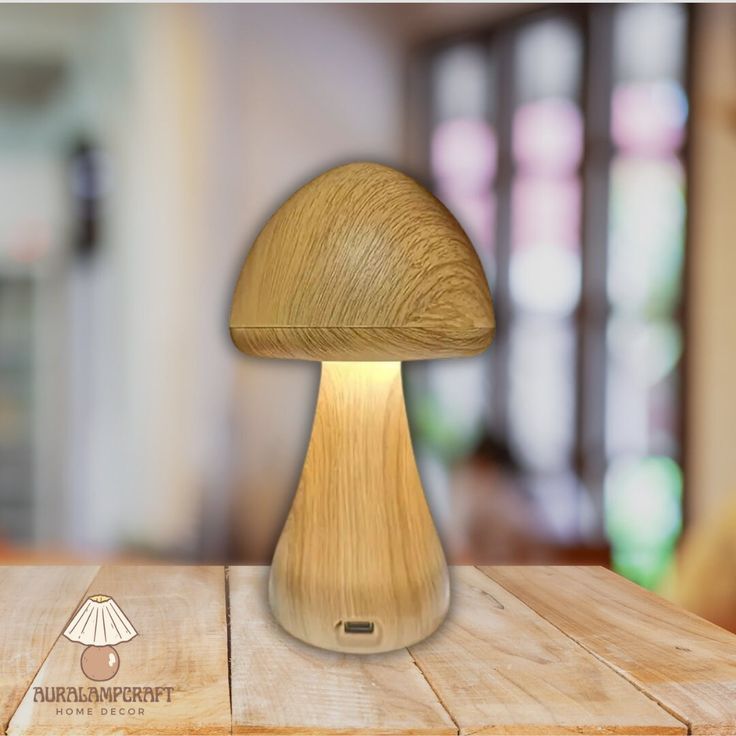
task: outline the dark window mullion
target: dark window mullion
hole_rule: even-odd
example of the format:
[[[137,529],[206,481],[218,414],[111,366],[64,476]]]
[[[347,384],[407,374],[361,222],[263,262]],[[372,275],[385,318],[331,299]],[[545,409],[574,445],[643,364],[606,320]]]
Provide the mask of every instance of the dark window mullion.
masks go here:
[[[605,429],[607,356],[606,333],[608,315],[607,278],[609,175],[611,156],[610,131],[613,49],[613,7],[598,6],[590,10],[587,18],[585,79],[584,85],[585,141],[583,169],[582,276],[581,300],[578,312],[577,418],[576,469],[593,502],[599,527],[593,531],[603,538],[603,486],[606,469]]]
[[[684,256],[681,275],[681,296],[676,312],[673,316],[681,330],[683,351],[678,365],[677,418],[678,461],[683,475],[683,489],[682,512],[683,528],[687,529],[692,511],[688,484],[690,465],[689,458],[688,407],[687,395],[689,384],[689,353],[691,328],[690,299],[692,276],[690,265],[692,261],[692,252],[690,247],[692,231],[692,190],[690,176],[693,157],[692,141],[693,113],[693,95],[694,61],[692,52],[700,9],[692,5],[687,5],[687,32],[685,40],[683,85],[690,108],[685,128],[685,140],[680,156],[685,174],[685,212],[684,235]]]
[[[497,86],[496,117],[499,155],[496,184],[496,281],[494,287],[494,305],[496,313],[497,333],[493,356],[494,365],[493,408],[496,428],[504,438],[510,436],[508,398],[510,393],[510,336],[513,317],[510,290],[509,269],[511,250],[511,191],[513,178],[512,137],[512,128],[514,101],[514,77],[513,48],[515,32],[511,30],[507,33],[499,34],[495,41],[494,51],[497,62]]]

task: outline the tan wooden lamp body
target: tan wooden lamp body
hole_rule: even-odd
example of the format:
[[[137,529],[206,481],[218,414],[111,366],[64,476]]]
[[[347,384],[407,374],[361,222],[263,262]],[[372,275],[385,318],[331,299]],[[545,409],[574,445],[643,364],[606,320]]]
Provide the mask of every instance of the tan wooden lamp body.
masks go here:
[[[275,619],[293,636],[320,647],[345,652],[379,652],[406,646],[431,634],[445,617],[449,603],[449,580],[444,554],[429,511],[414,460],[403,397],[400,361],[476,354],[484,350],[494,337],[495,323],[489,290],[477,255],[459,225],[439,201],[410,178],[388,167],[360,162],[329,170],[300,189],[275,213],[258,236],[246,260],[235,290],[230,321],[231,337],[240,350],[253,355],[323,361],[315,419],[299,485],[273,560],[268,590]]]

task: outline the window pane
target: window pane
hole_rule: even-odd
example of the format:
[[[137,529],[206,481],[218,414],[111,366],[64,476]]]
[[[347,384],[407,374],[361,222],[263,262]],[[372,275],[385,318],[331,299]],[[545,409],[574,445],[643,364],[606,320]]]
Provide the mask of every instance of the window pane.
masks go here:
[[[483,45],[464,45],[454,46],[438,55],[433,64],[432,73],[434,120],[440,122],[456,118],[484,118],[493,117],[489,102],[495,96],[491,87],[494,80],[489,63],[487,50]]]
[[[492,193],[492,185],[496,174],[497,152],[495,133],[486,121],[478,119],[459,118],[442,122],[435,128],[431,143],[431,162],[436,194],[454,214],[467,233],[484,261],[484,265],[490,273],[495,216],[495,199]]]
[[[676,316],[681,297],[685,234],[684,170],[678,155],[685,141],[688,101],[682,85],[685,54],[686,13],[683,7],[672,5],[626,5],[616,10],[614,77],[611,105],[611,134],[616,151],[610,171],[609,234],[607,288],[612,314],[607,331],[606,450],[611,463],[606,478],[606,523],[616,569],[644,585],[655,586],[671,559],[681,525],[682,475],[678,464],[679,370],[683,338]]]
[[[667,457],[652,456],[621,458],[610,466],[606,479],[605,490],[606,529],[613,546],[613,561],[616,569],[638,583],[650,587],[656,586],[668,568],[682,524],[681,502],[682,496],[682,474],[678,463]]]
[[[580,255],[581,190],[578,174],[583,148],[583,119],[576,97],[579,85],[581,56],[579,35],[573,27],[561,21],[545,21],[536,24],[521,33],[516,52],[519,103],[513,115],[512,146],[515,174],[512,186],[512,244],[509,275],[511,295],[515,305],[524,311],[559,316],[571,315],[580,299],[581,260]]]
[[[583,143],[583,124],[581,112],[576,104],[571,100],[551,97],[546,99],[528,103],[519,107],[514,114],[513,129],[513,151],[515,160],[520,168],[538,173],[559,174],[567,174],[575,171],[581,160]]]
[[[422,433],[425,440],[442,459],[451,462],[466,455],[476,443],[487,422],[489,407],[489,353],[467,359],[437,361],[427,365],[427,392],[423,399],[422,418]]]
[[[495,197],[493,189],[498,159],[496,133],[491,122],[494,73],[491,58],[486,48],[480,45],[462,44],[440,54],[433,65],[432,74],[434,114],[433,118],[435,122],[430,141],[430,159],[434,190],[437,195],[457,218],[478,251],[489,281],[494,282],[495,269],[493,250],[495,226]]]
[[[485,120],[468,118],[458,118],[440,123],[434,130],[431,145],[431,158],[433,173],[438,181],[451,187],[459,193],[476,193],[488,189],[494,179],[496,171],[497,151],[495,134]]]
[[[613,162],[611,173],[611,191],[609,235],[609,262],[608,283],[609,297],[614,307],[625,312],[652,315],[668,315],[676,306],[680,298],[682,265],[684,254],[684,225],[685,217],[684,176],[681,164],[675,158],[655,159],[620,157]]]
[[[572,470],[575,430],[576,329],[571,317],[579,302],[581,291],[581,185],[579,174],[583,151],[584,127],[579,101],[583,45],[577,28],[563,20],[545,20],[530,25],[519,34],[514,55],[516,85],[512,123],[511,242],[508,279],[512,302],[509,353],[508,435],[528,474],[531,486],[547,521],[562,539],[580,533],[580,488]]]
[[[618,85],[613,92],[611,125],[614,144],[627,153],[636,153],[644,155],[665,155],[678,150],[684,142],[688,108],[687,98],[680,84],[667,80],[650,82],[634,82]]]
[[[516,320],[512,328],[509,372],[510,376],[510,435],[516,450],[530,468],[547,471],[562,470],[569,466],[574,440],[574,374],[575,334],[573,325],[569,321],[544,318],[525,318]]]
[[[608,331],[609,366],[607,380],[607,452],[610,458],[625,453],[655,453],[672,455],[678,453],[676,397],[677,384],[675,371],[682,352],[682,337],[680,327],[673,321],[651,322],[617,317],[611,320]]]
[[[521,175],[514,181],[512,195],[512,250],[510,268],[510,286],[514,302],[523,309],[549,314],[568,315],[575,309],[580,297],[580,183],[576,177],[555,178]]]
[[[433,191],[456,217],[476,248],[489,280],[493,284],[495,272],[493,247],[494,243],[496,198],[494,190],[498,158],[496,132],[493,124],[494,70],[488,47],[478,44],[460,44],[440,53],[435,59],[431,69],[432,127],[429,144],[429,154]],[[465,458],[474,448],[489,423],[493,351],[470,359],[430,362],[410,368],[407,372],[412,419],[419,441],[419,461],[423,472],[437,484],[435,491],[449,493],[447,467]]]
[[[680,80],[684,79],[684,53],[687,21],[685,8],[675,4],[631,4],[617,8],[614,35],[614,71],[615,81],[650,80],[665,78]]]
[[[580,90],[580,72],[582,61],[582,45],[579,33],[573,25],[563,20],[553,19],[535,23],[523,30],[519,36],[516,48],[516,66],[517,82],[516,99],[519,103],[523,103],[546,97],[578,99]]]
[[[32,485],[32,453],[33,349],[32,339],[33,301],[33,286],[30,278],[0,278],[0,468],[0,536],[22,541],[30,533],[29,522],[30,489]]]

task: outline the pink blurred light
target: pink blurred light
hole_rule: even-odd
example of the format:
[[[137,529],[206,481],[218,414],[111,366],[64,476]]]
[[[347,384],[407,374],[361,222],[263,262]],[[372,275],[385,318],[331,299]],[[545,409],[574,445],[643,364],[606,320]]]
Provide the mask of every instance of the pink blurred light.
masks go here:
[[[431,158],[434,177],[440,185],[458,192],[481,192],[489,188],[496,174],[497,156],[497,143],[495,133],[484,120],[473,118],[458,118],[440,123],[433,133],[431,145]]]
[[[521,175],[514,181],[512,195],[512,240],[514,249],[546,245],[553,245],[572,250],[580,250],[581,189],[579,180],[573,176],[558,178]]]
[[[568,173],[574,171],[581,160],[583,145],[583,126],[582,117],[578,108],[571,100],[556,98],[548,98],[521,106],[515,112],[513,124],[513,151],[516,162],[523,170],[551,173]]]
[[[617,146],[625,151],[653,155],[663,155],[677,150],[683,144],[688,108],[686,97],[681,87],[675,82],[636,82],[617,86],[613,93],[611,119],[612,137]]]

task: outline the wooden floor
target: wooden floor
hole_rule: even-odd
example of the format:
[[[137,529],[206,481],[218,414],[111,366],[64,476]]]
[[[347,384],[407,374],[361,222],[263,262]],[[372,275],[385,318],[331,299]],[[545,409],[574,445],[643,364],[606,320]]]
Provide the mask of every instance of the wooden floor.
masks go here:
[[[383,655],[343,655],[315,649],[286,636],[271,619],[265,600],[266,567],[30,567],[0,567],[0,734],[256,734],[267,735],[427,734],[606,735],[701,734],[736,736],[736,637],[599,567],[458,567],[453,569],[453,601],[449,618],[435,635],[416,646]],[[87,597],[97,594],[112,596],[139,634],[116,648],[121,668],[109,682],[92,682],[79,669],[83,646],[61,636],[67,623]]]

